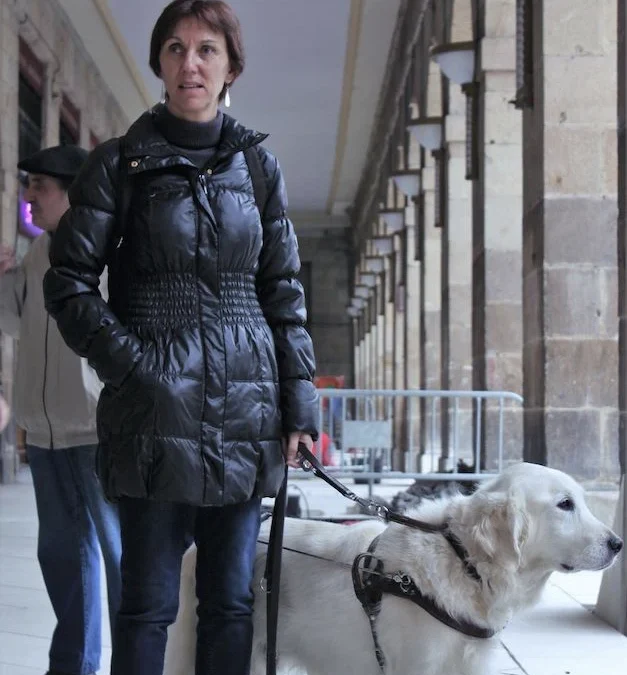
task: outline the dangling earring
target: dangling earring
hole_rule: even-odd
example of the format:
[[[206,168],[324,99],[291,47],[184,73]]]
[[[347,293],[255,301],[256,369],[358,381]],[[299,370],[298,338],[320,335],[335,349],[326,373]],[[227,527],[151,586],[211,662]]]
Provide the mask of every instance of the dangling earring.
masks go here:
[[[161,100],[160,101],[161,104],[165,104],[167,100],[167,95],[164,84],[162,84]]]
[[[230,108],[231,104],[229,88],[227,85],[224,100],[224,104],[226,108]]]

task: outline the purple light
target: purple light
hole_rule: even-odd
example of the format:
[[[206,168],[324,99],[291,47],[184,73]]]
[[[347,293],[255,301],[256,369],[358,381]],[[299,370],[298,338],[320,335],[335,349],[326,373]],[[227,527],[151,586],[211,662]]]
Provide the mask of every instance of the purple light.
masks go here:
[[[30,203],[26,202],[20,194],[19,199],[19,229],[22,234],[32,239],[37,237],[44,231],[33,224],[32,218],[31,207]]]

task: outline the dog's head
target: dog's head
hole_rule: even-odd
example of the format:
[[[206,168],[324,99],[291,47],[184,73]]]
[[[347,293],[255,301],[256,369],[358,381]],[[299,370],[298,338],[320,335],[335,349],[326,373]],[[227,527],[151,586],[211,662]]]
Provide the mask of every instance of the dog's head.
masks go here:
[[[507,561],[519,568],[532,568],[539,571],[564,571],[601,570],[612,564],[623,545],[622,540],[594,516],[586,505],[582,487],[565,473],[535,464],[521,463],[508,468],[498,477],[486,483],[470,498],[469,509],[463,519],[470,532],[473,547],[481,549],[483,554],[502,563]]]

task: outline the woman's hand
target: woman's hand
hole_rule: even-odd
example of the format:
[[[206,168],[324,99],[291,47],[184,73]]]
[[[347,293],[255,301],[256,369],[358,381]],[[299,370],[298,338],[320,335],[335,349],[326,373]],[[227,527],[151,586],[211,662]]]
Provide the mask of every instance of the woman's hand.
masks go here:
[[[313,448],[313,440],[310,434],[299,432],[291,432],[283,443],[283,449],[285,458],[288,466],[295,468],[299,468],[299,464],[297,460],[298,448],[299,443],[303,443],[311,452]]]

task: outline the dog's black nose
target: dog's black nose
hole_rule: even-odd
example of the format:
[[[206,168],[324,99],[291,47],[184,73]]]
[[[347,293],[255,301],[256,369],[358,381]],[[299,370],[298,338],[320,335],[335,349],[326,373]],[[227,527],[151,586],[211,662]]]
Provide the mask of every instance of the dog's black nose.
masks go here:
[[[607,539],[607,545],[610,550],[614,553],[618,554],[622,550],[623,546],[623,541],[618,537],[612,536]]]

